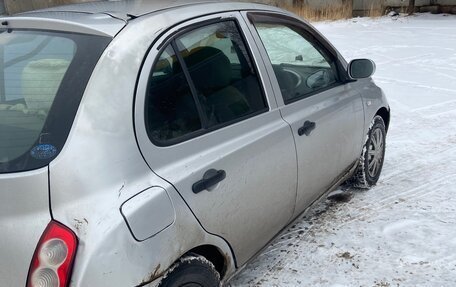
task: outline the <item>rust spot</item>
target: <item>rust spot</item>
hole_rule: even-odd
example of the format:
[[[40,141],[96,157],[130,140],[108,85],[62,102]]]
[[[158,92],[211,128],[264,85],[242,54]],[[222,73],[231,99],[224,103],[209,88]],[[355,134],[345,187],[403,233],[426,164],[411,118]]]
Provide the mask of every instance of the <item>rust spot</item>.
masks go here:
[[[159,263],[158,265],[155,269],[152,275],[152,277],[155,277],[156,279],[157,275],[159,275],[159,270],[161,266]]]
[[[160,269],[161,265],[159,263],[152,273],[149,274],[146,279],[142,280],[142,281],[139,285],[135,286],[137,287],[143,286],[149,283],[163,275],[164,271],[160,271]]]
[[[79,232],[83,224],[83,221],[79,220],[75,218],[73,219],[75,223],[74,224],[75,229]]]
[[[82,220],[75,218],[73,218],[74,223],[73,224],[76,230],[79,234],[84,233],[85,235],[85,226],[88,224],[88,220],[85,218],[82,219]]]

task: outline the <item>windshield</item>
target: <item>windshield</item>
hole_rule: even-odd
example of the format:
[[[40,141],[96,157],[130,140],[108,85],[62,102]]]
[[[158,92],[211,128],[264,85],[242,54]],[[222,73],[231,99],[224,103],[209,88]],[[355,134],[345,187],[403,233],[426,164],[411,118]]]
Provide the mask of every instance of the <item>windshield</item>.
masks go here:
[[[56,156],[63,146],[70,129],[81,98],[90,75],[99,57],[109,42],[110,38],[88,35],[39,31],[1,30],[0,36],[0,173],[12,172],[29,170],[45,166]]]

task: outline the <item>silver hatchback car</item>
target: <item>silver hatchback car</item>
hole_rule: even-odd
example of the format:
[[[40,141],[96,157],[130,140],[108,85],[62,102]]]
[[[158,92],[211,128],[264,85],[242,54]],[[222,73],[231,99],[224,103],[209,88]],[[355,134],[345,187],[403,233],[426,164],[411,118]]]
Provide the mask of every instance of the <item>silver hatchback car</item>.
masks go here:
[[[348,64],[330,43],[307,23],[286,11],[260,4],[197,1],[107,1],[60,7],[1,18],[0,25],[0,229],[0,286],[54,287],[145,286],[216,286],[225,283],[278,233],[324,193],[347,181],[359,187],[370,187],[377,182],[382,168],[390,110],[384,95],[370,77],[376,66],[367,59],[354,60]]]

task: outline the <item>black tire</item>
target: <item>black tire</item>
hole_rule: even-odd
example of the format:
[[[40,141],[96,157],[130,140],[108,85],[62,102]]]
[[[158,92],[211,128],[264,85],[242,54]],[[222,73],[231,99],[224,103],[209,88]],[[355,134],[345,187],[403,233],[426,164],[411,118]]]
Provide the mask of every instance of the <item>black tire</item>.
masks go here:
[[[220,287],[220,276],[213,264],[204,257],[195,254],[191,254],[181,258],[175,263],[170,268],[160,283],[158,287]]]
[[[371,123],[367,136],[367,137],[358,165],[357,169],[352,179],[352,184],[354,187],[366,189],[375,185],[380,177],[384,161],[386,132],[385,124],[381,116],[375,116]]]

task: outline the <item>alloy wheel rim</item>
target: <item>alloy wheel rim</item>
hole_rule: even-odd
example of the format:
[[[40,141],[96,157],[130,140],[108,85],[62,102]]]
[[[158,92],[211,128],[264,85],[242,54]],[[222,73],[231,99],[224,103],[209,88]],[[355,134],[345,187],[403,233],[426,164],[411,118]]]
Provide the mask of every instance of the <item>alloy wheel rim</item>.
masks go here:
[[[384,144],[384,140],[383,135],[381,129],[377,128],[372,131],[370,143],[368,149],[368,173],[371,178],[375,178],[378,174],[381,168],[384,154],[383,155]]]

